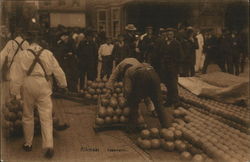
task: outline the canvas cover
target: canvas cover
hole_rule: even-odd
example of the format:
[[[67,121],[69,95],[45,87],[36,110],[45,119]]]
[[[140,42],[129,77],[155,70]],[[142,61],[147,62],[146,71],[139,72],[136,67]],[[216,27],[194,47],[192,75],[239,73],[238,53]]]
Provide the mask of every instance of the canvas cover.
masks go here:
[[[178,81],[180,85],[187,89],[194,94],[201,97],[207,97],[221,102],[233,104],[238,103],[243,101],[247,104],[248,104],[249,96],[249,79],[247,78],[240,77],[225,73],[221,72],[213,72],[215,73],[211,73],[202,75],[195,77],[180,77]]]

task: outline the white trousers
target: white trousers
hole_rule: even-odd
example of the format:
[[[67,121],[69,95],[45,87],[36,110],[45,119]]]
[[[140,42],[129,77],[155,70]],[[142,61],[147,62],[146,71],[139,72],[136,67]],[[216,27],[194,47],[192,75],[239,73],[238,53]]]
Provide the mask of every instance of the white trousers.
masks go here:
[[[52,108],[51,93],[52,93],[49,82],[47,82],[45,78],[39,77],[27,77],[24,82],[23,91],[23,102],[24,100],[23,116],[22,120],[23,122],[23,126],[25,142],[26,145],[32,145],[33,138],[34,134],[34,105],[36,105],[37,106],[40,119],[41,128],[42,140],[42,147],[45,148],[53,148],[53,127],[52,112]]]
[[[205,57],[203,53],[202,52],[203,49],[197,49],[196,52],[196,58],[195,71],[197,72],[201,70],[202,70],[203,65],[204,63],[204,58],[205,60],[204,56]]]

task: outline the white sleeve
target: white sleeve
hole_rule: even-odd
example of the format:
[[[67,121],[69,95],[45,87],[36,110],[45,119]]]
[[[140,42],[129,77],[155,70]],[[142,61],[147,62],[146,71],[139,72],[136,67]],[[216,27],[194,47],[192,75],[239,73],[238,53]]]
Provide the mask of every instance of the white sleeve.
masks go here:
[[[20,95],[20,91],[22,84],[23,86],[24,79],[26,75],[24,70],[22,66],[22,59],[21,61],[22,57],[20,56],[24,55],[23,52],[21,52],[16,55],[16,60],[15,58],[11,67],[10,72],[11,79],[10,84],[11,94],[16,96]]]
[[[8,56],[9,52],[10,53],[12,45],[12,43],[10,40],[2,50],[0,53],[0,71],[2,71],[2,67],[5,60],[5,57]]]
[[[121,72],[121,66],[125,63],[122,61],[123,62],[119,63],[112,73],[109,79],[107,84],[108,86],[108,88],[113,88],[114,83],[116,82],[118,77]]]
[[[102,50],[103,46],[102,44],[99,48],[98,53],[98,59],[101,60],[102,60],[102,56],[101,58],[102,54]]]

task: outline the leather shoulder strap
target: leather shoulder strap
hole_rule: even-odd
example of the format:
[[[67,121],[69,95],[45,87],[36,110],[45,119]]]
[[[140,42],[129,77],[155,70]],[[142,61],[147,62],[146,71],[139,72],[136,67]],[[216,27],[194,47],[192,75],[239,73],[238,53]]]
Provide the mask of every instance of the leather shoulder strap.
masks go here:
[[[43,70],[45,74],[45,77],[47,77],[47,73],[40,59],[41,58],[39,58],[42,53],[44,49],[39,50],[37,53],[30,49],[27,50],[30,51],[34,56],[35,57],[32,64],[31,65],[28,71],[27,72],[27,76],[28,76],[33,72],[34,68],[37,63],[40,65]]]
[[[19,49],[23,50],[22,45],[25,41],[26,40],[22,40],[20,43],[14,39],[14,40],[17,44],[18,45],[18,49]]]
[[[12,41],[16,42],[17,46],[18,45],[16,50],[12,58],[11,62],[9,66],[9,70],[10,69],[13,63],[15,57],[19,50],[19,49],[23,50],[22,45],[23,44],[25,40],[21,40],[23,41],[21,43],[17,42],[15,39]]]

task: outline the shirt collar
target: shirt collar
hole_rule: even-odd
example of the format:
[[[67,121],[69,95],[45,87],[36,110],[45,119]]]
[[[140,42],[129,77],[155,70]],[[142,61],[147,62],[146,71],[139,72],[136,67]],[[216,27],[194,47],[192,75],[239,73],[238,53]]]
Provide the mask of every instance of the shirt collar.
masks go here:
[[[31,43],[29,49],[31,49],[35,51],[40,51],[38,50],[42,49],[42,47],[36,43]]]
[[[20,36],[18,36],[14,39],[18,42],[24,41],[22,40],[24,39]]]

